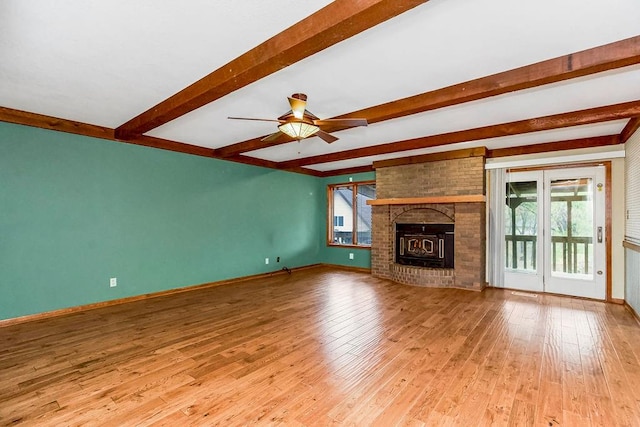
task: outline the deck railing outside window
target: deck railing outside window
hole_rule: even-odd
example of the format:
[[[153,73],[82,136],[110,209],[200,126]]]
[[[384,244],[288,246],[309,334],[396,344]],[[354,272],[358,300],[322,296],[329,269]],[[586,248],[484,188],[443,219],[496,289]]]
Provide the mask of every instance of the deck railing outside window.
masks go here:
[[[592,237],[575,236],[568,237],[564,236],[552,236],[552,253],[551,257],[552,271],[556,272],[586,274],[592,274],[592,265],[590,265],[590,254],[593,250],[593,241]],[[525,270],[536,270],[537,240],[537,236],[529,235],[506,235],[506,268],[510,269]]]

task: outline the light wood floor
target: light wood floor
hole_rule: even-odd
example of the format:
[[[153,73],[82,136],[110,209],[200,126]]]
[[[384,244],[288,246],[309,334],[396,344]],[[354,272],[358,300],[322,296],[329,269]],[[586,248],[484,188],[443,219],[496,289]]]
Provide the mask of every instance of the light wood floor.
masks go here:
[[[640,425],[640,327],[623,306],[552,296],[526,297],[491,288],[482,293],[410,287],[376,279],[363,273],[317,268],[240,283],[116,306],[0,329],[0,424],[51,426],[80,425],[322,425],[498,425],[583,426]]]

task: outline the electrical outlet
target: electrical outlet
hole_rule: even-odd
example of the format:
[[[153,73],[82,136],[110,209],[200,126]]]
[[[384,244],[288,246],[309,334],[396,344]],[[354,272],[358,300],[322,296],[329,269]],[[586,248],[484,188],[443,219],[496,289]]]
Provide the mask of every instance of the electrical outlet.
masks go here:
[[[269,258],[265,258],[265,264],[269,264]]]
[[[280,261],[280,257],[277,257],[276,262],[279,263]]]
[[[110,278],[110,283],[109,281],[110,287],[116,287],[117,285],[117,278],[113,277],[115,278]]]
[[[354,253],[349,253],[349,259],[352,260],[354,259]]]

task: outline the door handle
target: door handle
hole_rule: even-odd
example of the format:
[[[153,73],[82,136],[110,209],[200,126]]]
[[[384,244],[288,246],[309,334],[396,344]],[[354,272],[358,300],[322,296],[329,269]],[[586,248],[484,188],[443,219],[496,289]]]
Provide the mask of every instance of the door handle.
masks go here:
[[[603,241],[603,228],[604,227],[601,226],[597,227],[597,241],[598,243],[602,243]]]

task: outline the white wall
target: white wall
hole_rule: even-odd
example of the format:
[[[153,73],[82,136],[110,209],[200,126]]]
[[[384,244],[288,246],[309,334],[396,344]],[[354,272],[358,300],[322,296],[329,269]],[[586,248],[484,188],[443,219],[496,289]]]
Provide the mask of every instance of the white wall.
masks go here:
[[[625,302],[634,309],[636,313],[640,313],[640,253],[631,249],[625,249],[626,253],[625,296]],[[640,166],[640,160],[637,155],[640,144],[640,129],[634,133],[634,135],[627,141],[626,146],[631,154],[626,162],[625,169],[627,177],[632,176],[628,173],[632,170],[637,171]],[[631,203],[632,198],[637,200],[637,194],[633,195],[626,191],[625,200],[630,209],[637,208],[636,204]],[[627,233],[632,233],[631,223]],[[632,183],[638,178],[636,173],[636,178],[630,179]],[[636,239],[640,236],[629,236]],[[633,183],[631,187],[636,187]],[[631,213],[635,215],[635,211]]]
[[[625,159],[613,159],[611,172],[612,178],[612,246],[612,298],[623,300],[625,297],[625,250],[622,244],[625,232]]]

